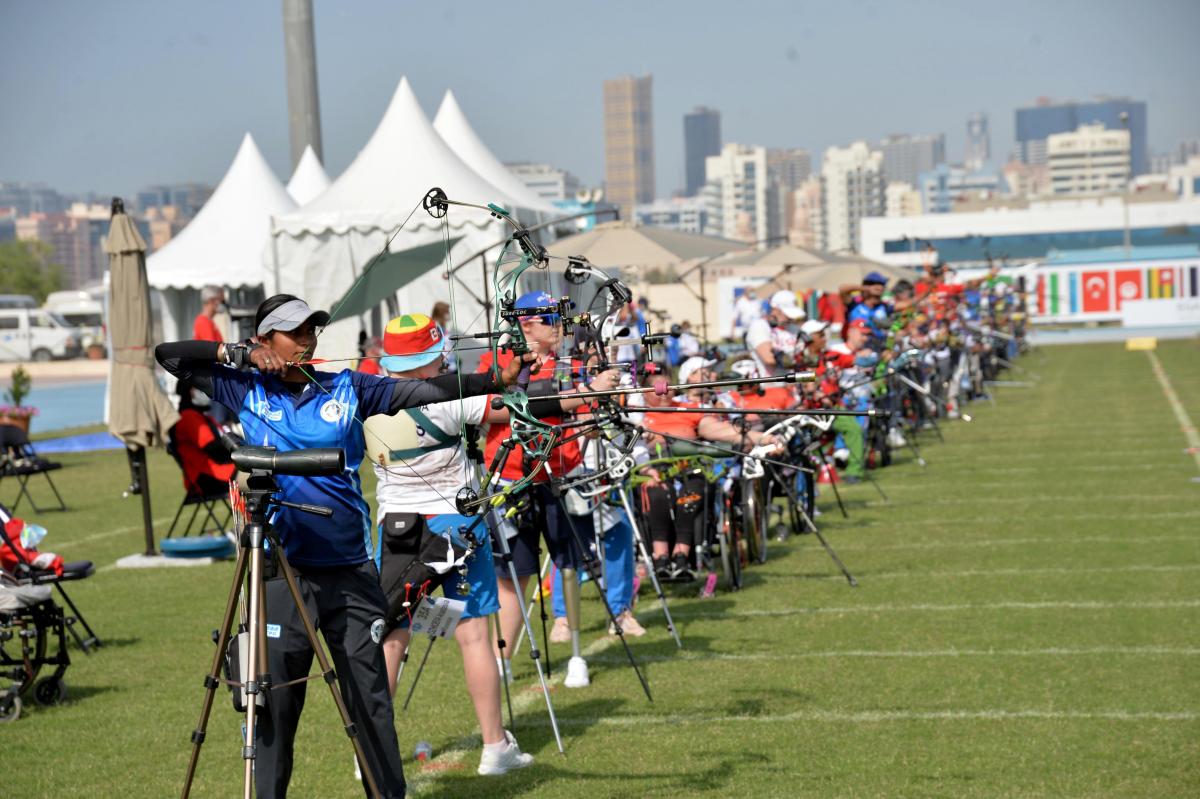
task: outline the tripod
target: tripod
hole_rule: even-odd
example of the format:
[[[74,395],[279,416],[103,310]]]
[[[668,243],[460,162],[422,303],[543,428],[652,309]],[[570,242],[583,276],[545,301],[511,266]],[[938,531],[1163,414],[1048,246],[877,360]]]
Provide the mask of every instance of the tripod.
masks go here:
[[[326,507],[282,501],[274,495],[280,490],[270,469],[251,469],[242,493],[247,519],[242,527],[235,570],[221,625],[218,631],[212,664],[204,681],[205,693],[197,726],[191,737],[192,748],[182,793],[184,799],[189,797],[217,686],[223,684],[244,690],[245,697],[245,730],[242,751],[244,762],[243,799],[253,798],[258,698],[274,687],[284,687],[289,683],[273,686],[267,668],[266,613],[264,600],[263,545],[269,541],[320,667],[320,674],[301,678],[303,682],[319,677],[327,683],[345,730],[350,738],[372,797],[381,797],[375,777],[370,768],[353,722],[336,683],[336,675],[301,597],[296,577],[267,519],[272,508],[283,506],[322,516],[332,516],[332,510]],[[245,619],[248,629],[248,654],[246,671],[240,682],[222,679],[219,673],[230,640],[231,630],[240,594],[244,590],[248,593],[249,601]]]

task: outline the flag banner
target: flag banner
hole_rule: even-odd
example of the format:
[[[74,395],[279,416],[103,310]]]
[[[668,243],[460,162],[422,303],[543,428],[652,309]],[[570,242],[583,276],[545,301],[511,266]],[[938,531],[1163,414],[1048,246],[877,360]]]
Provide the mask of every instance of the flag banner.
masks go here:
[[[1110,296],[1110,271],[1084,271],[1081,276],[1083,287],[1082,309],[1085,313],[1102,312],[1108,311],[1111,305]]]
[[[1168,267],[1166,268],[1160,268],[1156,270],[1158,279],[1159,289],[1158,298],[1172,298],[1176,297],[1175,288],[1176,269]]]
[[[1036,298],[1038,314],[1043,315],[1047,314],[1046,297],[1046,275],[1038,275],[1036,286]]]
[[[1143,275],[1141,270],[1135,269],[1117,270],[1115,274],[1115,287],[1116,309],[1120,310],[1122,302],[1142,299],[1144,295],[1143,290]]]
[[[1189,289],[1186,296],[1191,297],[1196,297],[1200,296],[1200,267],[1195,266],[1187,267]]]
[[[1055,272],[1050,274],[1049,279],[1049,293],[1050,315],[1056,315],[1059,313],[1060,302],[1059,301],[1059,273]]]
[[[1069,301],[1070,313],[1074,314],[1078,313],[1080,309],[1079,299],[1079,273],[1073,271],[1069,276]]]

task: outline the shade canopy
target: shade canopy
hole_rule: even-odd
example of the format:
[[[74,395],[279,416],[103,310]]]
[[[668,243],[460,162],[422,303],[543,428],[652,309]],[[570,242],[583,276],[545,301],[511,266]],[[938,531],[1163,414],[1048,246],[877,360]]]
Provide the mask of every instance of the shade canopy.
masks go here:
[[[788,243],[779,246],[761,250],[745,250],[744,252],[732,253],[719,259],[719,264],[734,266],[760,266],[781,268],[789,266],[804,266],[826,264],[839,257],[826,252],[802,247]]]
[[[790,290],[814,290],[826,292],[836,292],[844,285],[859,284],[868,273],[876,272],[887,278],[889,285],[900,279],[912,281],[916,279],[916,273],[852,256],[831,256],[832,261],[822,264],[784,266],[767,285]]]
[[[147,447],[164,444],[170,429],[179,419],[179,415],[155,379],[149,291],[146,276],[145,243],[127,215],[119,212],[113,216],[105,246],[110,262],[110,290],[108,324],[111,341],[112,369],[109,384],[109,431],[130,447]]]
[[[331,185],[331,181],[311,145],[307,145],[286,187],[287,192],[293,199],[297,205],[302,206],[313,200],[321,194]]]
[[[448,248],[457,243],[460,237],[454,237],[447,242],[437,241],[398,252],[390,252],[373,260],[365,273],[340,300],[334,303],[330,322],[334,322],[367,313],[390,298],[394,298],[398,291],[424,275],[443,261]]]
[[[558,240],[548,248],[550,254],[561,256],[582,256],[598,266],[629,267],[653,267],[674,266],[690,260],[714,257],[726,253],[745,249],[747,245],[739,241],[654,227],[639,226],[626,222],[610,222],[597,225],[591,230]]]
[[[525,208],[549,214],[557,214],[557,209],[539,197],[501,163],[477,134],[459,105],[453,91],[447,90],[433,122],[433,127],[459,158],[481,176]]]
[[[246,133],[235,157],[213,194],[187,226],[161,249],[151,255],[146,263],[150,286],[160,289],[199,288],[211,284],[233,287],[255,286],[263,283],[263,252],[270,238],[270,217],[294,210],[297,205],[264,159],[251,135]]]

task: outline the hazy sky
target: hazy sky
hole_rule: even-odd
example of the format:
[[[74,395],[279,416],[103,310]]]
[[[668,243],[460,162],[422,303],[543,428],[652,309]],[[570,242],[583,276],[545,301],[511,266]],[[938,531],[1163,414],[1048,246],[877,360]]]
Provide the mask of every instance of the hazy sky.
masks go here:
[[[1097,94],[1128,95],[1147,101],[1151,151],[1172,150],[1180,138],[1200,136],[1200,3],[1196,0],[1129,0],[965,2],[950,0],[804,2],[607,0],[603,2],[446,2],[315,0],[318,76],[327,169],[335,177],[370,136],[401,76],[406,74],[431,117],[445,89],[452,88],[481,136],[502,160],[541,160],[569,169],[590,184],[603,179],[601,80],[626,73],[653,73],[658,195],[666,196],[683,184],[682,114],[701,103],[721,110],[724,141],[809,148],[817,160],[824,148],[862,138],[872,142],[891,132],[945,132],[949,159],[961,159],[966,116],[977,109],[990,114],[993,155],[1001,159],[1012,149],[1014,109],[1041,96],[1081,100]],[[290,172],[280,0],[127,1],[0,0],[0,180],[43,181],[61,190],[128,194],[149,183],[220,180],[244,131],[250,131],[283,181]]]

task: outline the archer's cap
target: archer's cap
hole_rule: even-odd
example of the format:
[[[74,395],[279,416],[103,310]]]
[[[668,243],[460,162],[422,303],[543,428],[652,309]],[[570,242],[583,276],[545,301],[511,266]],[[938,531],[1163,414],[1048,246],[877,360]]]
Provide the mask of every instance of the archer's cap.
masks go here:
[[[520,296],[516,301],[514,305],[515,310],[540,308],[552,306],[556,304],[554,297],[547,291],[533,291]],[[555,314],[533,314],[529,316],[522,316],[521,321],[528,319],[538,318],[548,325],[557,325],[560,321],[560,315]]]
[[[806,311],[798,304],[794,293],[787,290],[779,290],[770,297],[770,306],[783,312],[787,317],[793,321],[803,319],[807,316]]]
[[[678,373],[678,383],[687,383],[689,378],[697,371],[708,368],[718,363],[718,360],[706,359],[699,356],[692,356],[687,359],[680,365]]]
[[[848,323],[847,327],[851,329],[858,329],[868,333],[873,332],[871,327],[863,318],[858,318]]]
[[[877,271],[872,271],[865,276],[861,282],[865,285],[875,284],[887,286],[888,279],[883,275]]]
[[[277,307],[266,316],[258,326],[256,332],[257,336],[263,336],[272,331],[277,330],[288,332],[294,330],[305,322],[311,320],[316,327],[323,327],[329,324],[330,314],[324,311],[313,311],[303,299],[293,299]]]
[[[439,326],[428,317],[422,314],[405,314],[389,321],[384,331],[383,348],[387,356],[380,359],[381,367],[390,372],[405,372],[425,366],[441,356],[444,350],[445,342],[443,333]]]
[[[803,323],[800,329],[803,334],[810,336],[823,332],[829,327],[829,323],[821,320],[809,319]]]

